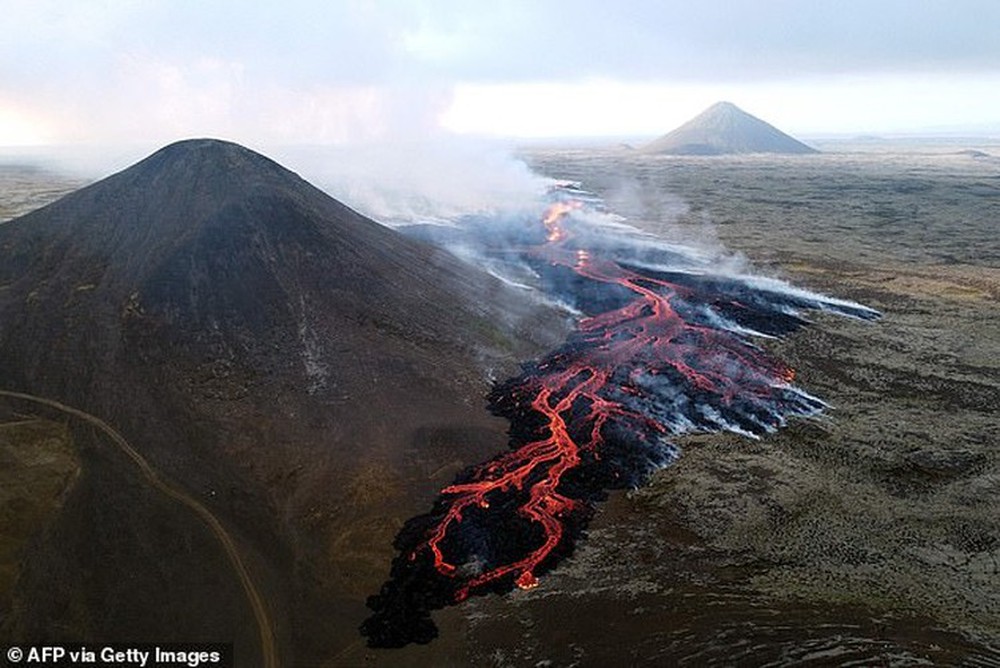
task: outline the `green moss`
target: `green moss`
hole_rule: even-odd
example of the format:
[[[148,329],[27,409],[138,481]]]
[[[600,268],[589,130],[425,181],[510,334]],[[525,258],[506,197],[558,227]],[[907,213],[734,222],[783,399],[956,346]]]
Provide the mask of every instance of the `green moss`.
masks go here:
[[[20,572],[25,550],[31,539],[44,529],[62,505],[64,498],[79,474],[80,466],[68,428],[64,424],[42,419],[22,419],[0,423],[0,611],[8,608],[13,587]]]

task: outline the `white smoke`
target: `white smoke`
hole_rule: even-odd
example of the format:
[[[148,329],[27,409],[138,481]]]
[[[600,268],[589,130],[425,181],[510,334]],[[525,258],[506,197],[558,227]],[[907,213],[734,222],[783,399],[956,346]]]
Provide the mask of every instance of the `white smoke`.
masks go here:
[[[381,223],[392,226],[421,223],[454,224],[463,217],[476,214],[491,215],[537,205],[552,181],[531,171],[526,164],[512,157],[508,146],[499,143],[470,139],[437,136],[432,143],[418,141],[330,146],[280,147],[271,152],[276,159],[339,200]]]

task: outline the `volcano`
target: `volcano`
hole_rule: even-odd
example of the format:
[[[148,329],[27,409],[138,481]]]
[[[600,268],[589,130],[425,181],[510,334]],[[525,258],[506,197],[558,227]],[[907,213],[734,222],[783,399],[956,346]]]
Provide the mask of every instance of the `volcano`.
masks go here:
[[[674,130],[642,147],[642,152],[672,155],[715,155],[761,153],[784,154],[808,154],[819,152],[762,120],[747,113],[732,103],[723,101],[713,105],[689,121]]]
[[[201,138],[173,144],[121,172],[0,226],[0,377],[5,413],[64,423],[82,465],[62,489],[61,509],[47,525],[38,529],[19,561],[16,583],[0,619],[3,637],[13,640],[232,641],[246,665],[309,662],[352,640],[363,599],[383,574],[400,509],[417,506],[461,467],[503,447],[505,425],[481,410],[488,370],[551,345],[544,332],[560,337],[560,318],[530,306],[498,281],[441,252],[369,220],[258,153],[229,142]]]

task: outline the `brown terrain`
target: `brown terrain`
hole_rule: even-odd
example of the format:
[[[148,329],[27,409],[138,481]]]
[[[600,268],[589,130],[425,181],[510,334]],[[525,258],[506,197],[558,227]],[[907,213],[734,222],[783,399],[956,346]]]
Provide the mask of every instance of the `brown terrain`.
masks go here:
[[[237,330],[177,341],[162,339],[156,324],[211,312],[186,282],[197,262],[163,275],[134,266],[136,283],[109,284],[102,273],[69,276],[62,261],[29,286],[25,261],[0,279],[0,317],[37,303],[40,314],[2,333],[3,387],[48,396],[101,416],[124,434],[159,473],[200,500],[234,537],[274,620],[278,648],[286,665],[495,666],[685,665],[1000,665],[1000,242],[1000,167],[994,147],[859,148],[830,145],[821,155],[694,158],[595,150],[533,150],[528,163],[549,176],[580,180],[636,225],[667,239],[741,252],[760,272],[879,309],[885,318],[872,324],[816,315],[814,325],[786,340],[762,343],[798,369],[797,383],[833,406],[822,419],[798,422],[761,442],[724,435],[686,439],[681,460],[640,491],[611,495],[575,554],[532,590],[474,599],[434,614],[442,636],[426,646],[370,651],[357,632],[367,595],[375,592],[388,570],[394,533],[406,518],[426,510],[435,492],[463,466],[503,447],[505,425],[482,410],[486,367],[504,373],[563,335],[556,318],[543,327],[501,327],[489,312],[464,318],[480,279],[465,278],[473,295],[433,294],[451,307],[427,315],[388,291],[376,294],[381,316],[347,324],[330,314],[366,312],[349,295],[360,286],[313,277],[301,291],[314,310],[288,302],[290,275],[265,262],[265,276],[277,275],[296,362],[268,356],[269,345]],[[28,403],[5,398],[1,417],[0,629],[4,638],[144,638],[167,629],[179,640],[227,638],[255,658],[261,645],[251,608],[220,543],[191,510],[144,484],[141,472],[90,425]],[[431,251],[360,226],[362,230],[421,258],[418,264],[458,272]],[[11,207],[62,186],[44,173],[37,184],[23,179]],[[324,344],[325,387],[310,386],[310,340]],[[0,234],[0,251],[24,242],[15,234]],[[91,355],[105,367],[78,370],[72,365]],[[323,301],[339,289],[349,307]],[[281,262],[310,262],[301,249]],[[116,317],[95,324],[98,306]],[[522,342],[528,331],[559,333]],[[118,351],[98,356],[98,340]],[[121,191],[102,195],[122,207]],[[424,286],[410,277],[391,285]]]

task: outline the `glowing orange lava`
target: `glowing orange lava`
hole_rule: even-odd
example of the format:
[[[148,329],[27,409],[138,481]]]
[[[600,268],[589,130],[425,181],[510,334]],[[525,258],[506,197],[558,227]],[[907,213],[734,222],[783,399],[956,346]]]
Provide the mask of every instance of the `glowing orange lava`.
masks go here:
[[[553,295],[584,315],[566,342],[537,361],[524,364],[520,374],[496,386],[489,395],[491,412],[510,420],[510,450],[460,473],[440,494],[431,512],[410,519],[398,534],[391,578],[368,603],[374,614],[361,627],[373,647],[397,647],[412,642],[428,642],[437,634],[429,612],[477,594],[535,588],[541,575],[571,551],[607,491],[638,486],[676,459],[680,450],[669,440],[678,434],[726,431],[756,438],[780,429],[788,417],[814,415],[824,408],[823,402],[791,385],[796,372],[756,345],[750,336],[782,337],[807,323],[797,309],[823,309],[870,320],[880,315],[862,306],[732,276],[695,271],[671,247],[650,258],[647,245],[596,231],[594,219],[601,210],[587,208],[588,216],[571,215],[585,204],[572,198],[584,192],[571,182],[554,190],[555,201],[541,217],[546,243],[515,248],[514,257],[531,269],[542,294]],[[512,253],[509,245],[492,247],[499,256]]]
[[[588,356],[556,372],[541,366],[530,409],[545,418],[544,437],[498,457],[476,473],[471,482],[450,485],[440,492],[450,500],[447,511],[418,550],[430,549],[437,572],[452,578],[460,566],[450,562],[442,546],[451,530],[456,530],[468,508],[489,506],[489,497],[526,489],[527,501],[516,512],[543,530],[541,542],[519,559],[492,567],[462,582],[457,597],[464,600],[471,591],[512,574],[521,589],[538,585],[534,570],[547,559],[563,538],[565,516],[579,509],[580,503],[558,491],[565,474],[579,465],[583,451],[599,458],[606,424],[624,418],[642,424],[647,431],[666,436],[668,427],[606,396],[613,372],[623,364],[650,356],[687,378],[694,387],[730,400],[739,392],[770,385],[775,374],[790,379],[793,371],[752,351],[732,346],[721,332],[685,322],[670,304],[679,287],[668,282],[638,275],[608,260],[594,261],[586,251],[566,248],[564,244],[572,237],[563,225],[566,215],[580,207],[580,202],[560,201],[549,207],[542,221],[548,231],[548,243],[538,254],[552,264],[566,267],[593,281],[625,287],[637,298],[621,308],[581,320],[580,331],[600,339]],[[717,363],[700,359],[705,348],[721,349]],[[738,359],[745,370],[737,375],[732,374],[732,359]],[[587,426],[581,435],[579,426]],[[699,359],[698,365],[687,360]]]
[[[547,241],[551,243],[557,243],[565,239],[565,231],[561,224],[564,217],[575,210],[581,208],[582,204],[576,200],[564,200],[553,203],[547,210],[542,221],[548,232]]]

